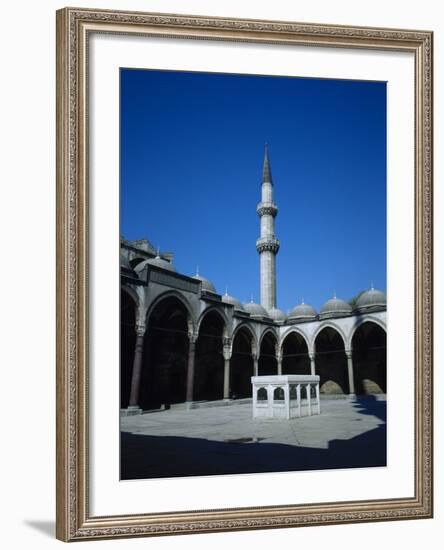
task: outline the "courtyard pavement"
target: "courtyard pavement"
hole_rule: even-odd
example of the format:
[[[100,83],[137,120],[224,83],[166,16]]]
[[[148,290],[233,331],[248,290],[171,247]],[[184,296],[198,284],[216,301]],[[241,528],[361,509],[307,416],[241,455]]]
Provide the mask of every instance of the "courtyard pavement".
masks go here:
[[[267,419],[253,420],[251,403],[188,410],[177,408],[121,418],[121,479],[128,479],[244,473],[380,466],[386,466],[386,405],[385,396],[321,400],[321,415],[285,420]]]

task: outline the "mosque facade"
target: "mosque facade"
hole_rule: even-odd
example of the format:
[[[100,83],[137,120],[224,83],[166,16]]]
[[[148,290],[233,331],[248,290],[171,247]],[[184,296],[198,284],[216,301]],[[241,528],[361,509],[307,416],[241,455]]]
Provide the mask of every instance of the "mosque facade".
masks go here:
[[[219,294],[211,281],[200,275],[190,276],[178,272],[174,267],[172,254],[156,251],[148,240],[128,241],[122,238],[120,244],[121,300],[120,365],[121,411],[129,415],[182,403],[190,407],[199,402],[224,400],[227,404],[236,400],[252,398],[251,376],[286,374],[319,374],[321,396],[338,396],[386,393],[386,294],[372,287],[350,302],[333,295],[318,311],[303,301],[286,314],[277,307],[276,258],[281,244],[275,235],[274,222],[279,210],[273,199],[273,182],[267,145],[264,158],[260,201],[256,209],[260,220],[260,235],[255,245],[260,258],[260,303],[243,303],[229,294]]]

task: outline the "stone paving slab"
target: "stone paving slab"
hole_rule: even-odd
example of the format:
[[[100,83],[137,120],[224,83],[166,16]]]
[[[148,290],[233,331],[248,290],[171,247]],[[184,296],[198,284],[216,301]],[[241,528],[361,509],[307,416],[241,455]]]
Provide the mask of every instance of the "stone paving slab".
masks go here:
[[[122,447],[121,452],[122,479],[153,477],[169,477],[179,475],[202,475],[222,473],[273,471],[343,467],[384,466],[386,449],[385,432],[386,403],[384,398],[361,398],[321,400],[321,415],[286,420],[268,419],[253,419],[251,404],[186,410],[172,409],[121,418]]]

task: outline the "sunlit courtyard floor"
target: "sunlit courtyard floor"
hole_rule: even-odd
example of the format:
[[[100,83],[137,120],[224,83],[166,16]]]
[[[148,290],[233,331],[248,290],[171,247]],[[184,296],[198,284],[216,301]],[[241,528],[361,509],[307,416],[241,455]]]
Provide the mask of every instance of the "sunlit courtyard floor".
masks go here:
[[[384,396],[372,397],[321,400],[321,415],[285,420],[253,420],[251,403],[188,410],[172,409],[121,418],[121,479],[134,479],[202,475],[267,472],[386,466],[386,401]]]

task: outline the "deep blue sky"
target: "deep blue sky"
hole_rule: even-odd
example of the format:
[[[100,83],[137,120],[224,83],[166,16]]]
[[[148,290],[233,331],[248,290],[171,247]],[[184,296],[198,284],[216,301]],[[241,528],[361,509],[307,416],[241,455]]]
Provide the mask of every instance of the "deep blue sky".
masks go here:
[[[281,246],[277,259],[277,305],[286,311],[304,299],[318,310],[336,289],[337,297],[348,299],[370,286],[371,281],[381,290],[386,290],[386,84],[371,82],[121,69],[121,234],[127,239],[149,238],[153,245],[174,253],[174,264],[179,272],[194,276],[198,264],[201,275],[211,279],[220,293],[227,291],[242,301],[259,300],[259,258],[254,244],[259,235],[259,219],[255,210],[260,197],[264,144],[268,141],[276,204],[280,207],[275,226]]]

